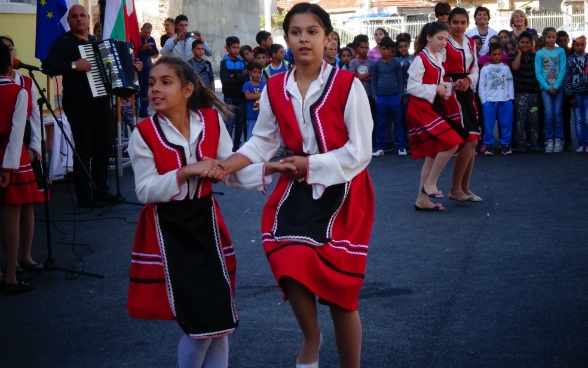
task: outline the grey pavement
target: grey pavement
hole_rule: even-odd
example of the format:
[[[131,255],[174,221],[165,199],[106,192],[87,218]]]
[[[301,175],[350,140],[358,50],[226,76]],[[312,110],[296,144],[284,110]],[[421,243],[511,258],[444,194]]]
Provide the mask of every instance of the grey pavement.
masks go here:
[[[362,367],[588,367],[588,154],[566,152],[559,154],[531,153],[477,158],[471,188],[484,199],[482,203],[461,203],[444,200],[445,213],[417,213],[413,208],[422,161],[391,155],[374,158],[369,166],[376,195],[376,215],[369,252],[365,282],[358,301],[363,325]],[[34,279],[35,292],[13,297],[0,296],[0,367],[174,367],[181,330],[173,321],[132,320],[125,309],[131,250],[139,206],[120,204],[101,218],[95,210],[88,213],[74,207],[73,184],[53,184],[51,195],[51,227],[53,251],[58,264],[104,274],[103,279],[84,276],[71,280],[72,275],[56,271]],[[257,192],[247,192],[216,185],[220,207],[233,239],[237,256],[237,307],[242,321],[236,333],[230,337],[230,367],[293,367],[302,336],[287,302],[283,301],[261,246],[260,221],[262,208],[267,198]],[[320,306],[319,321],[325,340],[320,356],[320,367],[339,367],[339,363],[328,308]],[[35,259],[43,262],[47,254],[42,206],[36,206]],[[136,200],[131,168],[126,168],[121,190],[129,200]],[[448,192],[453,161],[440,177],[439,189]]]

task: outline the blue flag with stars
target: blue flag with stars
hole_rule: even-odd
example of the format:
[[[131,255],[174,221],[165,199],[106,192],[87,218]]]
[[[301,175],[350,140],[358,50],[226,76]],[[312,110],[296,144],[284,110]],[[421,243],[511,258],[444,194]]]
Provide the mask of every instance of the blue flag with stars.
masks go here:
[[[61,35],[67,32],[69,29],[67,22],[67,16],[69,1],[65,0],[37,0],[36,28],[36,36],[35,57],[43,61],[46,57],[53,42]]]

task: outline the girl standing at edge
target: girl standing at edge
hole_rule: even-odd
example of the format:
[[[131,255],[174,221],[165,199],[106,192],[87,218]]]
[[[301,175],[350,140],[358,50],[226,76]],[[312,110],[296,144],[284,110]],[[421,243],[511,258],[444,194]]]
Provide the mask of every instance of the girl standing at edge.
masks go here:
[[[263,245],[274,276],[288,299],[303,334],[303,341],[296,363],[297,368],[317,367],[321,336],[317,320],[316,300],[329,306],[334,325],[340,363],[343,368],[356,368],[360,366],[362,332],[358,309],[358,295],[364,278],[368,244],[374,219],[374,193],[366,168],[371,158],[371,140],[372,122],[366,93],[361,83],[352,73],[333,68],[322,60],[324,48],[332,42],[332,25],[328,14],[316,4],[298,3],[288,13],[283,24],[285,39],[296,60],[296,69],[271,78],[260,99],[260,115],[252,137],[239,151],[223,164],[227,174],[254,163],[269,161],[278,149],[281,132],[287,147],[296,153],[280,162],[294,169],[289,174],[281,176],[275,189],[264,208],[262,220]]]
[[[458,105],[445,101],[446,115],[467,130],[470,135],[460,147],[456,157],[449,197],[450,200],[480,202],[481,198],[470,191],[469,186],[475,157],[474,150],[481,136],[481,131],[478,120],[478,114],[474,94],[474,90],[478,80],[479,69],[476,60],[475,42],[465,35],[469,22],[469,16],[466,10],[462,8],[454,8],[450,13],[449,18],[450,36],[445,51],[445,58],[443,65],[446,73],[443,80],[453,83],[453,89]]]
[[[380,44],[381,39],[389,36],[389,33],[383,28],[377,28],[374,33],[374,37],[376,42],[376,46],[368,51],[368,55],[367,53],[368,58],[372,59],[375,61],[381,59]]]
[[[441,53],[445,48],[449,34],[447,26],[440,22],[433,22],[424,26],[415,44],[415,56],[408,71],[407,91],[411,96],[408,107],[407,118],[411,150],[414,159],[426,158],[422,169],[418,195],[414,210],[421,211],[437,211],[444,210],[441,204],[433,204],[428,197],[443,198],[442,193],[437,190],[437,180],[444,167],[457,150],[459,144],[463,142],[460,132],[464,137],[469,135],[466,131],[443,114],[444,100],[457,106],[457,102],[452,92],[452,83],[443,81],[444,72]]]
[[[134,173],[137,197],[145,204],[138,221],[131,263],[131,279],[127,304],[131,317],[177,321],[184,332],[178,346],[179,368],[222,368],[228,366],[228,335],[234,332],[239,321],[234,302],[236,262],[233,247],[217,203],[212,194],[212,181],[206,178],[208,173],[223,171],[215,159],[227,159],[232,153],[232,141],[219,114],[210,107],[214,106],[225,115],[231,115],[230,111],[196,75],[189,64],[177,58],[163,56],[150,71],[148,93],[151,105],[157,113],[153,116],[138,123],[131,136],[129,150]],[[237,181],[242,173],[254,177],[261,183],[262,165],[254,165],[227,179]],[[271,173],[276,164],[266,166],[266,171]]]

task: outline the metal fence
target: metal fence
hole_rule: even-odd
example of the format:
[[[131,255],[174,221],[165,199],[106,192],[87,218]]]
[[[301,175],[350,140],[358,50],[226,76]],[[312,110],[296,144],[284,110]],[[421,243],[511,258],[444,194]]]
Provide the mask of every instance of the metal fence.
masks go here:
[[[393,39],[400,33],[409,33],[414,41],[427,21],[406,21],[400,17],[394,18],[385,18],[367,21],[355,20],[343,21],[335,24],[335,30],[339,33],[342,45],[352,42],[355,35],[364,34],[368,36],[371,45],[375,45],[374,35],[376,28],[385,28]],[[561,27],[565,26],[569,33],[569,29],[579,29],[584,30],[586,22],[585,13],[567,14],[562,12],[544,11],[541,11],[527,15],[529,27],[535,29],[540,34],[545,27],[553,27],[557,29]],[[505,29],[511,31],[510,20],[512,12],[498,12],[491,15],[489,26],[498,31]],[[474,24],[473,14],[470,18],[470,25]],[[433,17],[430,21],[435,21]]]

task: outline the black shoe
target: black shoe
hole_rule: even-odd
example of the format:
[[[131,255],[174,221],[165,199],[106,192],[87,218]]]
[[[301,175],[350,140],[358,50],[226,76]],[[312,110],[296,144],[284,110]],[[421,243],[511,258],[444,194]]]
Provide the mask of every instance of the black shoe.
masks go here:
[[[22,269],[27,271],[38,272],[44,269],[44,268],[43,264],[39,263],[35,263],[30,265],[25,265],[23,262],[22,264]]]
[[[92,198],[81,198],[83,199],[78,199],[78,207],[85,208],[99,208],[103,207],[108,204],[106,203],[97,201]]]
[[[116,196],[108,192],[103,192],[95,191],[93,195],[94,200],[98,202],[109,203],[114,203],[118,201]],[[121,199],[124,200],[124,199],[125,198]]]
[[[7,296],[15,295],[33,291],[35,287],[23,281],[19,281],[17,284],[13,284],[5,282],[4,285],[4,291]]]

